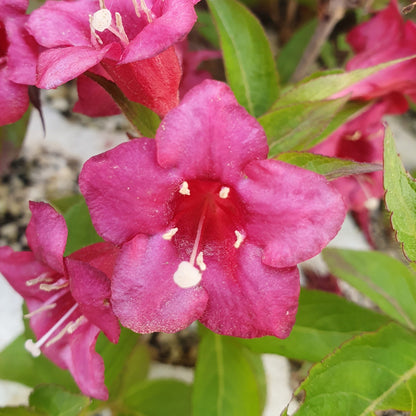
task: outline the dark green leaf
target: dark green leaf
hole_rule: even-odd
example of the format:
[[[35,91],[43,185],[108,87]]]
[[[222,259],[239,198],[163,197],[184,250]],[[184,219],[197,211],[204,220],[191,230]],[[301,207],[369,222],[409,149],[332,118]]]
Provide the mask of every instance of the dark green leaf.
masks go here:
[[[274,61],[267,38],[261,25],[248,9],[235,0],[206,0],[211,12],[218,30],[223,56],[227,79],[239,103],[243,106],[254,116],[259,116],[269,109],[278,96],[278,79]]]
[[[312,35],[314,32],[317,25],[317,20],[313,19],[300,28],[283,47],[279,52],[277,59],[277,67],[282,84],[287,83],[294,72]]]
[[[88,406],[90,399],[87,397],[80,395],[76,395],[68,392],[59,386],[53,385],[43,385],[35,388],[35,389],[31,394],[29,398],[29,402],[32,407],[51,416],[78,416],[81,411]]]
[[[324,175],[328,180],[332,180],[341,177],[372,172],[379,171],[383,168],[381,164],[361,163],[350,160],[334,158],[305,152],[287,152],[285,153],[281,153],[275,158],[277,159],[312,171]]]
[[[307,393],[304,403],[296,413],[296,416],[332,416],[337,415],[360,416],[373,416],[377,410],[383,410],[394,409],[415,412],[416,408],[415,396],[416,388],[416,335],[395,324],[390,324],[375,333],[362,335],[345,344],[321,363],[316,364],[311,370],[308,377],[301,385],[296,393],[303,390]]]
[[[262,353],[272,353],[282,355],[292,359],[312,361],[320,361],[342,343],[354,336],[364,332],[376,330],[389,321],[386,317],[347,301],[343,298],[329,293],[318,291],[312,291],[303,289],[300,296],[297,316],[295,325],[289,337],[283,340],[273,337],[266,337],[255,339],[238,339],[238,341],[254,351]]]
[[[123,402],[125,406],[132,409],[139,414],[145,416],[191,416],[191,386],[180,381],[167,379],[161,379],[157,380],[149,380],[131,385],[127,391],[123,394]]]
[[[153,138],[160,123],[160,119],[158,115],[148,108],[140,104],[128,100],[116,84],[100,76],[87,71],[85,75],[87,75],[105,89],[109,93],[120,108],[125,116],[141,135],[151,138]]]
[[[61,369],[54,364],[42,355],[34,359],[25,349],[24,344],[26,340],[25,335],[21,335],[2,351],[0,353],[0,379],[5,379],[18,382],[26,385],[32,387],[42,383],[56,383],[61,385],[73,392],[80,392],[75,384],[69,372]]]
[[[388,210],[391,212],[391,220],[392,226],[396,233],[397,239],[402,245],[405,255],[412,261],[416,261],[416,182],[405,170],[395,148],[393,137],[390,129],[386,128],[384,148],[384,187],[386,191],[385,199]]]
[[[21,406],[19,407],[6,407],[0,408],[0,416],[46,416],[45,412],[44,414],[26,407]]]
[[[392,318],[414,330],[416,327],[416,274],[412,273],[408,268],[399,261],[379,252],[370,252],[349,250],[331,249],[325,249],[323,253],[326,262],[332,274],[346,281],[368,297],[388,315]]]
[[[258,382],[260,363],[260,358],[255,356],[247,357],[249,351],[233,339],[215,334],[205,329],[199,349],[195,375],[193,402],[193,415],[208,416],[214,415],[219,416],[252,416],[261,415],[264,398],[264,387],[263,382]],[[253,360],[258,361],[253,368]]]

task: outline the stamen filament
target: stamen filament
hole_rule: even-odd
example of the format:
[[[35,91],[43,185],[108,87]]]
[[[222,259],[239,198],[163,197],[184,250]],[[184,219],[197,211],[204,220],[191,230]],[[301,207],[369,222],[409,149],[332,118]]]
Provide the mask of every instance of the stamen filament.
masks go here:
[[[60,284],[56,284],[59,282],[56,282],[52,284],[43,284],[45,283],[40,284],[39,289],[44,291],[48,292],[56,290],[60,290],[64,288],[69,286],[69,282],[67,281],[64,282]]]
[[[24,318],[30,318],[38,313],[54,308],[56,305],[56,301],[69,292],[69,288],[68,290],[61,291],[48,298],[44,303],[44,304],[37,309],[25,315],[24,314]],[[53,307],[48,305],[54,305]]]
[[[25,342],[25,347],[27,351],[28,351],[35,357],[39,356],[41,352],[40,349],[48,340],[53,333],[63,324],[76,309],[79,306],[76,302],[45,334],[35,343],[30,339]]]
[[[34,279],[27,280],[25,284],[29,287],[38,284],[38,283],[49,282],[53,281],[53,278],[52,280],[47,272],[43,273]]]
[[[195,262],[200,241],[201,238],[203,225],[205,221],[207,208],[207,202],[205,202],[202,212],[201,217],[198,224],[196,237],[191,255],[190,259],[189,261],[192,266],[196,263]]]
[[[30,318],[44,311],[53,309],[56,307],[56,303],[53,303],[49,304],[45,304],[43,305],[39,308],[29,313],[24,315],[24,318]]]

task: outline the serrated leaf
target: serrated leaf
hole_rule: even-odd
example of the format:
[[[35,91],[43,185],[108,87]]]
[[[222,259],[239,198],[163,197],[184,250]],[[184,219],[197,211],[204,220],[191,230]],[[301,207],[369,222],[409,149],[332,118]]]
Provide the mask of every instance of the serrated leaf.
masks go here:
[[[79,415],[81,411],[89,405],[90,399],[85,396],[73,394],[64,390],[62,387],[54,385],[43,385],[35,388],[29,398],[29,404],[35,409],[51,416],[75,416]]]
[[[278,94],[278,78],[273,57],[267,38],[261,25],[255,16],[244,6],[235,0],[207,0],[208,5],[219,33],[227,80],[239,103],[247,109],[253,116],[258,116],[266,112],[277,98]]]
[[[386,191],[385,198],[387,207],[391,214],[391,224],[396,233],[397,240],[401,243],[405,255],[412,261],[416,261],[416,182],[405,170],[396,150],[391,130],[387,127],[385,132],[384,153],[384,187]]]
[[[24,335],[20,335],[0,353],[0,379],[4,379],[18,382],[26,385],[32,387],[42,383],[58,383],[74,393],[79,391],[69,372],[58,367],[42,355],[36,358],[33,357],[25,350],[24,345],[26,338]]]
[[[416,327],[416,274],[412,273],[407,267],[397,260],[379,252],[344,250],[328,248],[323,251],[324,258],[332,274],[346,281],[368,297],[383,311],[392,318],[414,330]]]
[[[68,236],[65,251],[65,256],[67,256],[79,249],[87,246],[91,244],[103,241],[103,239],[96,233],[90,217],[89,211],[84,199],[72,206],[65,212],[64,216],[68,229]]]
[[[334,100],[298,103],[268,113],[260,117],[258,120],[266,132],[270,149],[269,152],[269,157],[275,157],[279,152],[302,150],[306,150],[318,144],[317,138],[322,137],[323,140],[322,134],[329,126],[334,117],[348,101],[348,97],[344,97]]]
[[[414,59],[416,55],[412,55],[407,57],[382,63],[375,66],[342,73],[328,74],[319,74],[302,81],[286,92],[272,107],[272,109],[282,108],[295,103],[300,103],[304,102],[325,100],[338,93],[381,70],[410,59]]]
[[[356,335],[369,331],[375,331],[390,320],[386,317],[352,303],[339,296],[325,292],[302,289],[299,300],[299,307],[294,327],[289,337],[283,340],[275,337],[266,337],[255,339],[235,339],[252,350],[261,353],[270,353],[282,355],[292,359],[316,362],[321,360],[342,343]]]
[[[139,134],[150,138],[154,138],[157,129],[160,123],[160,119],[158,115],[148,108],[143,105],[128,100],[116,84],[96,74],[89,72],[84,73],[96,82],[108,92],[120,108],[126,117]]]
[[[257,381],[258,368],[261,368],[260,357],[252,354],[248,360],[247,356],[250,352],[243,346],[231,338],[218,335],[204,329],[198,353],[198,357],[195,374],[193,401],[193,414],[200,416],[252,416],[261,415],[264,396],[262,383]],[[256,369],[253,368],[253,360],[257,360]]]
[[[415,394],[416,390],[416,335],[395,324],[390,324],[377,332],[359,336],[344,345],[321,363],[316,364],[310,371],[308,378],[302,383],[296,393],[302,390],[306,391],[306,398],[295,416],[332,416],[337,415],[360,416],[373,416],[377,410],[384,410],[393,409],[416,412]]]
[[[181,381],[168,379],[160,379],[156,380],[149,380],[131,385],[128,390],[124,393],[122,398],[124,406],[133,410],[139,414],[145,416],[191,416],[191,386]]]
[[[279,52],[276,62],[277,62],[277,67],[282,84],[287,83],[294,72],[301,58],[311,36],[314,32],[317,25],[317,19],[313,19],[304,25],[298,30],[293,35],[287,43],[282,48]]]
[[[369,163],[362,163],[349,160],[330,157],[304,152],[285,152],[278,155],[276,159],[304,168],[325,176],[329,181],[341,177],[378,171],[383,169],[382,165]]]

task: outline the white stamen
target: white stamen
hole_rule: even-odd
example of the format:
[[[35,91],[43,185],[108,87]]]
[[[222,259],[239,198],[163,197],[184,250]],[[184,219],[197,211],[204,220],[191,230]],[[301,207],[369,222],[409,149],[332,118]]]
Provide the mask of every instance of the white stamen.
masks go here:
[[[171,240],[173,236],[177,233],[178,229],[179,228],[175,227],[170,230],[162,235],[162,238],[165,240]]]
[[[237,239],[235,243],[234,242],[234,246],[237,250],[240,247],[245,238],[245,236],[237,230],[235,230],[236,239]]]
[[[89,15],[89,20],[91,36],[91,42],[95,47],[99,47],[99,45],[103,45],[103,42],[99,35],[96,32],[94,28],[92,23],[93,17],[92,15]]]
[[[223,199],[229,198],[228,197],[230,191],[230,188],[225,186],[223,186],[220,191],[219,193],[219,197]]]
[[[68,286],[70,282],[66,281],[60,284],[56,284],[58,283],[56,282],[52,284],[43,284],[45,283],[40,284],[39,289],[45,291],[49,292],[55,290],[59,290],[64,288]]]
[[[42,273],[42,274],[37,277],[38,278],[31,279],[26,281],[26,286],[33,286],[39,283],[47,282],[51,282],[54,280],[49,277],[48,273]]]
[[[115,13],[116,21],[116,25],[119,35],[120,39],[127,45],[129,44],[129,40],[125,31],[122,21],[121,15],[117,12]]]
[[[365,201],[364,206],[369,210],[375,210],[379,207],[379,203],[380,203],[379,199],[374,197],[371,197]]]
[[[35,343],[31,340],[27,340],[25,343],[25,349],[29,352],[35,357],[39,356],[41,352],[40,349],[48,340],[52,334],[54,332],[64,323],[75,310],[79,306],[76,302],[55,324],[52,328],[48,331]]]
[[[79,327],[85,322],[87,321],[85,317],[86,316],[81,315],[73,322],[68,325],[67,333],[71,334]]]
[[[201,251],[196,258],[196,263],[202,272],[206,270],[206,265],[203,260],[203,252]]]
[[[190,195],[190,191],[189,189],[188,182],[184,181],[181,185],[179,192],[180,194],[185,195]]]
[[[45,304],[43,305],[39,308],[29,313],[24,315],[24,318],[30,318],[39,313],[44,312],[44,311],[53,309],[56,307],[56,303],[53,303],[49,304]]]
[[[197,285],[201,281],[202,275],[197,268],[187,261],[183,261],[179,264],[178,268],[174,274],[173,277],[174,282],[180,287],[185,289],[193,287]]]
[[[111,26],[112,18],[111,12],[107,9],[105,8],[101,8],[101,9],[95,12],[92,17],[91,22],[92,27],[97,31],[102,32],[107,29]]]

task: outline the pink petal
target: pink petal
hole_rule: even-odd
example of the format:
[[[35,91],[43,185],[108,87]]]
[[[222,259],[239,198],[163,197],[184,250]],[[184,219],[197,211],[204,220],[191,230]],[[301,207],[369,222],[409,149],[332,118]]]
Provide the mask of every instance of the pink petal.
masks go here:
[[[29,206],[32,213],[32,216],[27,228],[26,233],[28,243],[36,258],[43,263],[59,273],[64,274],[63,256],[65,249],[68,233],[66,224],[64,218],[59,214],[48,204],[41,202],[34,202],[30,201]]]
[[[67,267],[70,283],[71,292],[83,315],[93,324],[100,328],[110,340],[112,342],[117,343],[120,332],[118,321],[113,312],[110,303],[111,290],[110,285],[110,279],[102,272],[87,263],[69,258],[66,258],[65,263]]]
[[[170,201],[177,192],[181,181],[175,174],[167,172],[156,164],[156,153],[154,140],[146,139],[137,139],[122,144],[111,150],[90,159],[85,163],[79,178],[80,187],[89,208],[92,220],[97,231],[103,238],[116,244],[121,244],[139,233],[150,234],[155,234],[165,227],[172,215]]]
[[[149,333],[157,331],[172,333],[183,329],[200,317],[206,305],[207,293],[199,286],[186,289],[181,288],[174,283],[173,276],[180,262],[175,248],[172,243],[163,239],[160,234],[150,238],[140,235],[123,245],[115,271],[112,283],[112,301],[114,311],[123,325],[139,333]]]
[[[209,298],[206,310],[200,319],[200,322],[216,333],[246,338],[250,338],[271,335],[281,338],[287,338],[295,322],[300,286],[298,269],[294,267],[283,269],[277,269],[266,265],[261,261],[262,251],[259,247],[244,241],[235,257],[236,264],[226,265],[206,259],[207,268],[202,277],[202,284],[208,293]]]
[[[158,150],[157,156],[160,165],[165,168],[174,169],[187,179],[198,178],[215,179],[231,184],[240,178],[245,165],[251,161],[266,158],[268,150],[265,133],[254,117],[248,114],[244,108],[239,105],[230,89],[226,84],[210,80],[206,80],[189,92],[184,98],[179,106],[166,115],[157,132],[156,139]]]
[[[346,214],[346,208],[341,196],[327,181],[324,177],[309,171],[276,160],[267,160],[250,163],[244,171],[248,178],[239,182],[238,189],[241,199],[245,202],[247,213],[247,223],[246,227],[247,237],[250,241],[264,248],[263,262],[274,267],[288,267],[293,266],[319,253],[323,248],[338,233]]]

